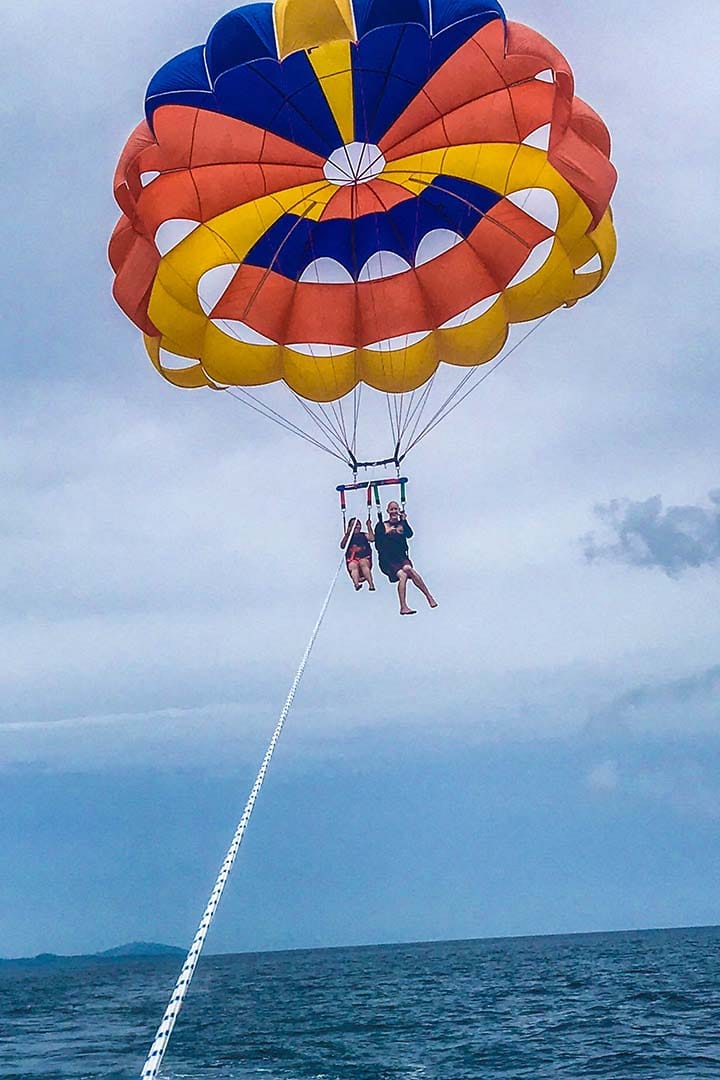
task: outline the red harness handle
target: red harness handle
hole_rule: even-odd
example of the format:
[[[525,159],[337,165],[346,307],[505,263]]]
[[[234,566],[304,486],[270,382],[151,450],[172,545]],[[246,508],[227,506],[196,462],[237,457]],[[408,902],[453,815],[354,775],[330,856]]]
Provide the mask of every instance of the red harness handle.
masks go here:
[[[379,518],[381,518],[381,504],[379,488],[387,486],[400,486],[400,500],[404,511],[406,502],[406,491],[409,481],[407,477],[398,477],[396,478],[386,478],[337,486],[337,490],[340,496],[340,505],[343,517],[343,523],[347,528],[346,515],[347,508],[346,491],[367,490],[367,509],[369,515],[374,499]]]

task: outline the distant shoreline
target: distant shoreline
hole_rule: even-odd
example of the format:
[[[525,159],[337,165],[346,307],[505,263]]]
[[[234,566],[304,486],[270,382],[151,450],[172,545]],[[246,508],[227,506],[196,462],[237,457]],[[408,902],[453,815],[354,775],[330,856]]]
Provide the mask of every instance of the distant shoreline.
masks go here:
[[[171,957],[185,957],[187,950],[179,947],[156,943],[135,942],[92,954],[72,954],[68,955],[49,953],[42,953],[32,957],[8,958],[0,958],[0,966],[16,965],[26,967],[43,967],[64,965],[111,962],[121,959],[133,959]]]
[[[214,957],[276,955],[286,953],[298,953],[389,948],[406,948],[441,945],[460,945],[464,943],[483,941],[488,943],[497,942],[587,938],[705,931],[720,931],[720,925],[715,924],[689,926],[636,928],[604,931],[582,931],[509,935],[487,937],[451,939],[431,939],[422,941],[386,942],[323,946],[304,946],[207,954]],[[119,960],[132,959],[182,958],[188,953],[186,948],[157,943],[132,943],[96,953],[67,955],[50,953],[43,953],[32,957],[0,958],[0,966],[45,967],[93,963],[105,963]]]

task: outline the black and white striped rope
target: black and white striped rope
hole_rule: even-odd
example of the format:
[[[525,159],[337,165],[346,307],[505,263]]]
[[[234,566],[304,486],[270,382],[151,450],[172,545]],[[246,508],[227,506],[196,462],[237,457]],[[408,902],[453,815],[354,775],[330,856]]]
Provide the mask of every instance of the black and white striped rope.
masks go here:
[[[269,766],[324,619],[341,570],[346,562],[344,552],[334,575],[303,656],[294,678],[238,826],[219,873],[192,944],[179,976],[162,1020],[141,1073],[141,1080],[156,1080],[173,1031],[186,996],[211,924],[215,915],[241,844]]]

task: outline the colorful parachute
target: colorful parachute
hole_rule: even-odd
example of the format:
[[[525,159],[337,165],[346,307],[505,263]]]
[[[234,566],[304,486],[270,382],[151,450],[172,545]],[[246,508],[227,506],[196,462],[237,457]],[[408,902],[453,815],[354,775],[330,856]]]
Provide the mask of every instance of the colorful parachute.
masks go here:
[[[308,402],[335,402],[361,383],[393,395],[425,384],[441,362],[468,368],[488,362],[502,350],[511,324],[539,318],[596,290],[610,270],[617,248],[609,204],[616,180],[607,129],[597,114],[574,94],[573,75],[565,58],[536,31],[507,21],[497,0],[278,0],[241,7],[220,18],[206,42],[169,61],[152,79],[146,97],[146,119],[129,138],[117,170],[114,193],[123,213],[109,244],[116,300],[143,334],[151,360],[166,379],[179,386],[256,386],[281,380]]]

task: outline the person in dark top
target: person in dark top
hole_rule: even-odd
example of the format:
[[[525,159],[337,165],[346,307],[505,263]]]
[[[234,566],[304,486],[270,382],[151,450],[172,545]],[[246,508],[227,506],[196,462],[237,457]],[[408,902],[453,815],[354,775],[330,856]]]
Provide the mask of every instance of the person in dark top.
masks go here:
[[[375,591],[375,587],[372,573],[372,551],[370,544],[374,538],[372,525],[369,519],[366,524],[368,532],[362,532],[360,519],[352,518],[349,523],[342,539],[340,547],[345,549],[346,566],[357,592],[361,589],[363,584],[367,583],[370,591]]]
[[[398,503],[393,501],[387,505],[387,521],[380,519],[374,530],[374,541],[378,553],[380,568],[392,583],[397,582],[401,615],[412,615],[417,613],[408,606],[406,596],[408,579],[425,595],[431,609],[437,607],[437,603],[420,575],[414,568],[409,556],[407,541],[414,535],[412,529]]]

